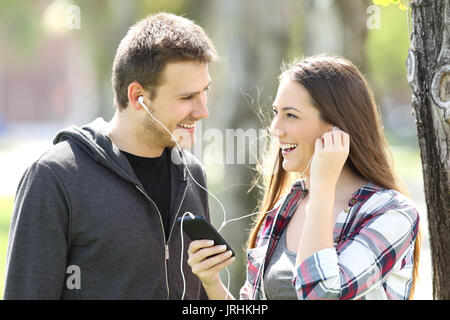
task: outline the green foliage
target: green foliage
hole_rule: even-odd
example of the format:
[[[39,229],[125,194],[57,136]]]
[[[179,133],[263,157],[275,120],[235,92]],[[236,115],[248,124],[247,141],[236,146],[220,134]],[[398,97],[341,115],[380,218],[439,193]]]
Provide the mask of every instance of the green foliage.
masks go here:
[[[162,11],[168,12],[176,14],[182,15],[184,14],[183,9],[189,1],[187,0],[173,0],[169,1],[165,0],[154,0],[150,1],[146,0],[137,1],[138,8],[138,12],[144,12],[142,18],[150,14],[153,14]]]
[[[405,4],[403,0],[373,0],[373,3],[376,5],[387,6],[391,4],[393,4],[398,5],[401,10],[406,10],[408,5],[408,0],[405,0]]]
[[[395,94],[398,92],[409,92],[409,88],[406,79],[406,62],[409,45],[408,29],[406,12],[399,10],[394,7],[390,6],[388,7],[380,7],[380,28],[371,30],[368,32],[366,45],[369,77],[374,88],[381,90],[387,94]]]
[[[1,23],[0,34],[0,40],[8,42],[8,45],[2,45],[2,49],[0,51],[0,57],[3,59],[9,58],[8,61],[14,61],[14,58],[21,58],[21,63],[26,61],[34,55],[39,44],[38,40],[41,36],[40,19],[40,15],[36,13],[36,6],[34,2],[25,0],[7,1],[0,0],[0,19]]]

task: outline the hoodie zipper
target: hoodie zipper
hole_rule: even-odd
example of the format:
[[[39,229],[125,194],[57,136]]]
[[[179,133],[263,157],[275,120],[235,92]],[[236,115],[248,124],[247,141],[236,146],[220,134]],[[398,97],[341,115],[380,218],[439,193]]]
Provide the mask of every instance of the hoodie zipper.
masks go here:
[[[170,256],[168,244],[177,218],[183,202],[187,191],[187,186],[185,189],[176,214],[170,230],[169,235],[167,239],[167,243],[165,240],[166,238],[165,231],[163,225],[162,216],[158,208],[152,199],[138,186],[136,186],[137,189],[148,199],[149,199],[156,209],[158,213],[160,221],[160,224],[163,235],[163,240],[165,251],[165,257],[164,261],[165,267],[165,274],[167,293],[167,299],[171,298],[170,297],[170,290],[168,280],[168,273],[167,260],[168,262]]]
[[[165,240],[166,239],[165,232],[163,225],[162,216],[158,208],[155,203],[140,187],[136,185],[136,188],[153,204],[157,211],[159,216],[161,229],[163,234],[163,242],[165,249],[165,256],[164,260],[165,272],[165,276],[167,292],[167,301],[169,298],[169,292],[168,275],[167,262],[169,254],[168,245]]]
[[[180,204],[174,219],[170,230],[166,245],[166,265],[167,267],[167,262],[169,259],[169,248],[168,244],[172,233],[172,231],[176,222],[176,220],[178,216],[183,202],[187,191],[187,187],[186,187],[183,194]],[[168,284],[167,269],[166,271],[166,282],[168,287],[169,288]],[[184,252],[180,253],[183,254],[183,253]],[[168,288],[168,290],[169,293],[169,289]],[[169,295],[168,299],[170,297]]]

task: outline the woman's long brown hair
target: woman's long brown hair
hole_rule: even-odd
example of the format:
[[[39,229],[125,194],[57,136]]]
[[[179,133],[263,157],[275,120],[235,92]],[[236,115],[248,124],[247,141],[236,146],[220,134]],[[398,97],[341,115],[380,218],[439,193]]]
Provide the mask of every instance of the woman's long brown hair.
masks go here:
[[[351,139],[349,155],[346,163],[352,170],[363,178],[387,189],[392,189],[410,196],[404,185],[394,172],[392,154],[385,137],[379,112],[377,108],[373,94],[365,78],[351,62],[343,58],[324,56],[313,56],[294,62],[287,66],[283,66],[283,71],[279,79],[286,77],[304,86],[308,91],[315,106],[319,111],[323,121],[338,127],[349,135]],[[282,167],[282,156],[280,148],[272,159],[271,174],[264,176],[261,172],[263,196],[258,208],[258,212],[268,212],[284,193],[288,192],[295,175],[285,171]],[[419,229],[414,247],[413,282],[409,298],[412,299],[418,274],[421,240],[420,227]],[[254,248],[258,232],[267,214],[259,214],[255,221],[248,240],[248,248]]]

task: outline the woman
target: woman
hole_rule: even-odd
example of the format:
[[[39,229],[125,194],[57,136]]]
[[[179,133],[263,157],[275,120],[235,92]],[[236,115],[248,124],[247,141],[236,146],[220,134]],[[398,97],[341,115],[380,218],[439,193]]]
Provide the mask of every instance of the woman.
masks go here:
[[[280,76],[280,83],[273,107],[274,115],[270,130],[271,135],[278,141],[279,146],[272,173],[267,180],[264,197],[259,211],[266,212],[258,217],[249,237],[247,256],[247,279],[240,292],[240,299],[408,299],[412,297],[417,273],[420,243],[418,213],[394,174],[389,148],[385,139],[373,95],[365,79],[352,63],[342,58],[318,56],[304,59],[291,65]],[[202,240],[191,242],[189,249],[189,264],[202,283],[210,299],[232,298],[217,273],[234,261],[225,249]],[[299,172],[302,178],[292,185],[292,178],[298,177]]]

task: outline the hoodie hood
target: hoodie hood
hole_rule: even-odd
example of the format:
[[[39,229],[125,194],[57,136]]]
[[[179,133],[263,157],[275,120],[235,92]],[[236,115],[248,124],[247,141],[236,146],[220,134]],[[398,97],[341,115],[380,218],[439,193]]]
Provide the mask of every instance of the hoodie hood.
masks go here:
[[[81,127],[72,125],[58,132],[53,140],[53,144],[68,140],[72,141],[82,148],[93,160],[107,167],[126,180],[142,187],[126,157],[120,151],[112,142],[107,130],[108,124],[104,119],[100,117],[89,123]],[[184,165],[182,159],[186,154],[174,148],[169,150],[170,156],[171,173],[175,175],[180,181],[186,181],[187,177],[187,173]]]
[[[81,127],[79,127],[72,125],[58,132],[53,140],[53,144],[68,140],[72,141],[82,148],[93,160],[109,168],[125,179],[136,184],[137,180],[133,170],[125,156],[120,151],[112,142],[107,132],[107,123],[103,118],[98,118],[91,122]]]

